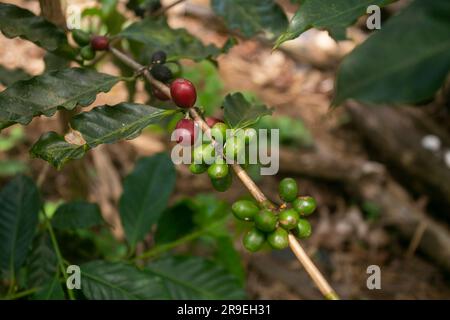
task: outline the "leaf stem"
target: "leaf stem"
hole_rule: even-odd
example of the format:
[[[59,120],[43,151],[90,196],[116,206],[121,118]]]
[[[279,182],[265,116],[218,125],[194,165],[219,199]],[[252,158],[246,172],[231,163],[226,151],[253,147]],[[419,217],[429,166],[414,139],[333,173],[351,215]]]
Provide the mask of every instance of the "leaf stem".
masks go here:
[[[7,298],[5,299],[12,300],[13,300],[21,298],[32,294],[36,292],[36,291],[40,289],[36,287],[37,288],[33,288],[20,292],[19,292],[13,295],[5,297]]]
[[[327,299],[337,300],[339,297],[306,253],[297,240],[292,234],[289,234],[289,244],[291,249],[299,261],[303,266],[324,297]],[[269,200],[251,178],[239,164],[233,164],[232,167],[237,176],[259,204],[263,207],[271,209],[276,209],[275,205]],[[170,90],[168,86],[152,77],[147,68],[146,69],[132,58],[120,51],[110,46],[110,52],[117,58],[135,70],[144,70],[143,74],[149,83],[161,91],[169,97],[171,97]],[[190,108],[189,113],[193,120],[198,123],[203,132],[209,137],[211,137],[210,128],[195,108]]]

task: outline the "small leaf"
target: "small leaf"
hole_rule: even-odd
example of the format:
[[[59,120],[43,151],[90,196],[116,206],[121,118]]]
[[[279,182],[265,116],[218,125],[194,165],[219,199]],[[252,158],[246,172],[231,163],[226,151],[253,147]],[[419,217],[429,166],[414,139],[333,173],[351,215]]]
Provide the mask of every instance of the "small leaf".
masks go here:
[[[276,36],[285,30],[288,24],[287,18],[282,8],[273,0],[212,0],[211,4],[212,8],[217,15],[223,17],[226,23],[227,27],[231,30],[240,32],[244,37],[251,37],[264,30]]]
[[[245,292],[237,279],[220,266],[212,262],[199,257],[170,257],[152,262],[144,269],[149,273],[160,278],[170,294],[170,299],[179,300],[183,299],[187,300],[202,299],[213,299],[228,300],[241,299],[245,298]]]
[[[11,38],[19,37],[31,41],[37,45],[47,50],[56,52],[73,58],[74,56],[73,49],[69,46],[64,30],[56,26],[42,17],[34,15],[33,13],[27,10],[11,4],[0,3],[0,30],[6,37]]]
[[[381,29],[375,33],[348,55],[343,61],[338,71],[336,83],[336,95],[332,105],[339,105],[347,99],[351,98],[368,103],[415,103],[431,98],[442,85],[450,69],[450,39],[449,35],[450,25],[450,2],[445,0],[428,1],[424,0],[417,0],[399,14],[386,22]]]
[[[24,262],[35,233],[38,222],[38,215],[41,203],[38,189],[34,183],[30,178],[23,176],[18,176],[6,185],[0,192],[0,269],[12,276]]]
[[[240,93],[234,93],[226,96],[223,103],[224,109],[224,117],[230,127],[235,129],[248,127],[254,124],[263,116],[272,114],[271,110],[266,107],[268,106],[251,103],[245,99],[245,97]]]
[[[50,281],[44,284],[43,285],[31,298],[33,300],[63,300],[65,299],[65,295],[58,277],[56,274]]]
[[[142,240],[149,231],[152,225],[157,222],[161,214],[166,207],[170,195],[174,189],[176,176],[174,165],[172,161],[167,154],[156,154],[156,155],[139,160],[133,172],[126,177],[123,184],[124,191],[119,202],[120,214],[126,237],[129,244],[133,249],[137,242]]]
[[[55,228],[65,230],[71,230],[87,228],[98,225],[102,224],[103,222],[99,206],[96,204],[90,203],[83,201],[75,201],[68,203],[64,204],[58,207],[52,219],[52,224]]]
[[[166,21],[161,19],[157,20],[148,18],[132,24],[120,33],[119,35],[129,40],[133,40],[143,44],[147,47],[143,50],[150,55],[157,50],[162,50],[167,52],[169,61],[178,60],[184,58],[199,61],[203,59],[214,58],[218,56],[222,51],[213,45],[204,46],[200,40],[191,35],[184,29],[171,29],[168,25]]]
[[[4,85],[5,86],[9,86],[16,82],[20,80],[25,80],[31,78],[32,76],[22,69],[19,68],[15,69],[9,69],[4,67],[0,65],[0,84]]]
[[[283,42],[294,39],[299,36],[304,32],[311,28],[325,29],[329,31],[331,35],[337,40],[345,40],[346,28],[350,25],[356,22],[359,17],[366,14],[367,7],[371,5],[376,5],[382,7],[392,2],[392,0],[324,0],[320,1],[312,0],[304,0],[300,2],[300,7],[290,22],[288,28],[277,40],[275,47],[279,47]]]
[[[103,261],[94,261],[81,265],[81,275],[82,291],[87,298],[93,300],[132,300],[155,299],[168,299],[167,291],[162,284],[160,279],[145,272],[139,270],[132,266],[121,263],[111,263]]]
[[[70,110],[74,108],[78,105],[86,106],[92,103],[95,99],[98,93],[108,91],[121,79],[116,77],[96,72],[95,70],[88,69],[73,68],[49,72],[31,79],[17,82],[0,93],[0,130],[14,123],[28,124],[33,117],[41,115],[52,116],[56,111],[58,107],[64,108]]]
[[[157,226],[157,230],[155,234],[155,243],[159,245],[173,241],[174,241],[184,236],[189,233],[194,229],[195,225],[193,221],[193,217],[195,213],[189,201],[184,200],[169,208],[164,211],[158,221]]]

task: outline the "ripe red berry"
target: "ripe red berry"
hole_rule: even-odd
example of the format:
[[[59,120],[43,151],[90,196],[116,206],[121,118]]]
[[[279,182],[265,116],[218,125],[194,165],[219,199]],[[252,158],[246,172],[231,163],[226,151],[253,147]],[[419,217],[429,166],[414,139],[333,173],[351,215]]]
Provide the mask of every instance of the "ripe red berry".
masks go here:
[[[197,131],[198,129],[194,121],[193,121],[189,119],[181,119],[177,124],[175,128],[175,138],[177,142],[183,146],[187,146],[192,145],[194,144],[197,136]]]
[[[197,97],[196,90],[193,84],[188,80],[179,78],[173,81],[170,87],[172,99],[178,107],[185,108],[190,108],[194,106]]]
[[[108,37],[104,36],[94,36],[91,40],[91,44],[92,48],[96,51],[104,51],[108,49],[109,47],[109,41]]]
[[[157,88],[156,87],[152,87],[152,95],[158,99],[162,101],[165,101],[171,99],[166,94]]]
[[[213,117],[206,117],[205,120],[208,126],[211,128],[217,123],[222,123],[223,121],[217,118]]]

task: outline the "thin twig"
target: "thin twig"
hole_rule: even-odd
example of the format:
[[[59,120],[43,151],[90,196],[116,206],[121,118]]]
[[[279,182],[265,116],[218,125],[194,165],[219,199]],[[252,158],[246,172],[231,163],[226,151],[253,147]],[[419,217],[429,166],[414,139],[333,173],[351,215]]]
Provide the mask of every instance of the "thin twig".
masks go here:
[[[152,14],[150,15],[153,17],[157,17],[162,15],[172,8],[185,1],[187,0],[177,0],[172,3],[164,7],[162,7]]]
[[[305,252],[295,237],[291,233],[289,236],[289,243],[290,247],[313,281],[326,299],[336,300],[340,299],[315,265]],[[233,164],[232,167],[237,176],[259,204],[264,207],[275,208],[275,206],[271,203],[260,189],[242,168],[239,164]],[[144,66],[143,66],[127,55],[120,51],[114,48],[110,48],[111,53],[126,64],[137,71],[139,70],[143,70]],[[171,97],[170,89],[167,85],[153,78],[146,68],[143,74],[148,82],[169,97]],[[189,109],[189,114],[205,133],[209,138],[211,135],[209,127],[194,107]]]

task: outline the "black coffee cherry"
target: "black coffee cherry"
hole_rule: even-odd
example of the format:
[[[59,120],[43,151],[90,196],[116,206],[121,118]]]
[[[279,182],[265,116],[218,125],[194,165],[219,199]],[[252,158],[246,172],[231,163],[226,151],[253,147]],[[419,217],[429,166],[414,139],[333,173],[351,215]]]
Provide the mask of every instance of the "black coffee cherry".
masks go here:
[[[171,80],[173,76],[172,71],[167,67],[163,65],[158,65],[160,64],[153,66],[150,71],[151,75],[156,79],[162,82],[167,82]]]
[[[167,56],[165,52],[163,51],[157,51],[152,55],[151,59],[151,63],[154,64],[163,64],[166,62]]]

